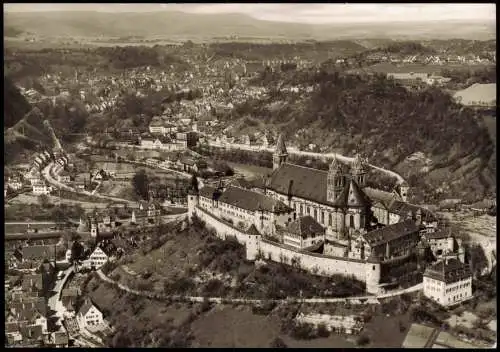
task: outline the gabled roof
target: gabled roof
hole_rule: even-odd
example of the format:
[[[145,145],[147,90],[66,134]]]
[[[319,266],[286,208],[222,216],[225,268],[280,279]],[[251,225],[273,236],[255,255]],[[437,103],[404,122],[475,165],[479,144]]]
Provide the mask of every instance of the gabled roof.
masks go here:
[[[258,235],[260,236],[261,234],[257,229],[255,225],[253,223],[248,229],[246,232],[250,235]]]
[[[292,222],[286,227],[286,231],[293,234],[301,236],[303,238],[313,237],[317,235],[322,235],[325,233],[325,229],[313,218],[310,216],[299,217],[299,218]]]
[[[422,218],[422,220],[427,221],[437,221],[437,220],[433,213],[426,209],[422,207],[408,203],[397,200],[392,202],[389,209],[391,213],[397,214],[401,216],[406,216],[411,213],[414,216],[420,211]]]
[[[371,247],[377,246],[391,241],[396,239],[419,231],[419,227],[413,220],[409,219],[402,222],[386,226],[376,230],[368,232],[368,233],[361,235]]]
[[[43,287],[43,278],[42,274],[33,274],[31,275],[24,275],[22,281],[22,286],[23,290],[28,291],[29,291],[33,288],[35,288],[41,290]]]
[[[370,202],[370,200],[364,193],[361,189],[353,179],[351,179],[341,192],[337,198],[332,204],[337,207],[340,208],[359,207],[363,207],[367,206]]]
[[[252,211],[257,211],[261,210],[269,212],[279,213],[292,211],[292,209],[282,202],[263,194],[244,189],[239,187],[229,186],[225,191],[221,192],[217,188],[206,186],[200,190],[200,195],[210,199],[214,199],[220,202],[235,206],[236,207]]]
[[[82,306],[79,311],[78,314],[80,314],[84,316],[88,313],[91,308],[94,307],[97,309],[90,299],[88,298],[86,298],[83,305]]]
[[[291,195],[327,205],[343,208],[350,206],[366,206],[370,200],[359,187],[354,180],[350,180],[334,202],[327,201],[327,184],[328,172],[311,168],[304,167],[288,163],[284,163],[276,170],[272,174],[268,183],[268,188],[282,194],[286,194],[291,193]],[[289,186],[292,181],[294,183],[289,191]]]
[[[22,248],[22,256],[23,260],[30,259],[39,259],[37,260],[45,259],[49,259],[53,258],[54,254],[54,246],[50,245],[35,245],[31,246],[27,246]]]
[[[280,134],[278,138],[277,144],[276,147],[276,153],[279,154],[287,154],[287,153],[284,136],[283,134]]]
[[[472,276],[472,274],[469,265],[464,264],[455,258],[452,258],[447,260],[443,260],[427,268],[424,274],[425,277],[429,277],[449,284],[463,280]]]
[[[400,200],[400,198],[397,194],[393,192],[389,192],[369,187],[364,187],[363,190],[367,196],[371,199],[375,201],[377,201],[384,205],[384,206],[389,207],[392,201],[396,199],[396,200]]]

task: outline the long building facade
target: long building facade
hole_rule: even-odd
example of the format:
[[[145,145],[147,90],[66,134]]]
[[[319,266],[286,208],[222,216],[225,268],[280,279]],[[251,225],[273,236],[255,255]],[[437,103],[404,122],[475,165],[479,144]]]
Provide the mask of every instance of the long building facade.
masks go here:
[[[273,158],[273,173],[267,178],[263,191],[245,189],[240,185],[221,186],[217,187],[205,186],[196,194],[191,194],[188,198],[189,214],[202,216],[223,238],[233,233],[247,248],[247,259],[252,260],[260,257],[277,261],[290,260],[302,262],[303,268],[319,275],[343,274],[348,276],[352,275],[367,284],[367,292],[379,293],[383,284],[381,280],[381,266],[385,263],[401,262],[422,251],[422,235],[435,232],[437,221],[433,214],[421,207],[407,203],[408,185],[403,183],[396,192],[387,192],[366,187],[369,166],[366,160],[357,155],[351,164],[350,171],[334,157],[328,172],[287,163],[288,155],[284,139],[280,135]]]

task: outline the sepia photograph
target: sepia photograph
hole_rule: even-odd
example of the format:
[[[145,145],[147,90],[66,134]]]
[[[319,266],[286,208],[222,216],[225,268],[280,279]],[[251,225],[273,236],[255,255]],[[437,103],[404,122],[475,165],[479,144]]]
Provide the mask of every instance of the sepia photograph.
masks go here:
[[[466,349],[497,348],[496,255],[497,208],[496,199],[496,3],[251,3],[4,3],[4,162],[5,348],[437,348]]]

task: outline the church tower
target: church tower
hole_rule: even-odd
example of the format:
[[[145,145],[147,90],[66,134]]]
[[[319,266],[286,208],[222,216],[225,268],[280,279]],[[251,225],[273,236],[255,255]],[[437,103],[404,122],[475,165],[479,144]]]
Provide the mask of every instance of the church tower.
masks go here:
[[[345,186],[345,175],[342,166],[338,161],[336,157],[334,157],[330,165],[327,177],[327,201],[334,202],[343,190]]]
[[[357,154],[354,159],[354,160],[351,165],[351,173],[353,178],[358,185],[358,186],[362,188],[365,187],[366,183],[366,175],[368,171],[367,163],[365,159],[360,156],[360,154]]]
[[[273,170],[274,170],[278,169],[281,165],[287,161],[288,155],[285,144],[285,142],[283,134],[280,134],[277,143],[275,152],[273,154]]]

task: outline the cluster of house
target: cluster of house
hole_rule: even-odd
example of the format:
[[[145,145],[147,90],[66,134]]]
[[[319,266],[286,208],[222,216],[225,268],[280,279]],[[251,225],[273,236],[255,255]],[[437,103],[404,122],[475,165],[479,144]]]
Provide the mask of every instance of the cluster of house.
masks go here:
[[[208,169],[208,165],[206,161],[200,158],[196,159],[191,157],[182,156],[178,158],[178,157],[172,155],[165,160],[158,158],[147,158],[144,162],[151,167],[155,167],[167,170],[171,169],[187,173],[199,173]]]
[[[464,55],[438,54],[418,55],[385,54],[377,52],[367,55],[366,60],[369,62],[379,62],[402,63],[429,64],[478,64],[480,63],[485,64],[496,63],[496,53],[494,52],[483,55],[468,54]]]
[[[55,255],[53,246],[24,246],[15,250],[10,257],[6,258],[9,268],[16,268],[17,274],[5,275],[5,326],[6,346],[30,348],[45,347],[68,347],[68,335],[62,331],[50,331],[48,324],[48,318],[49,308],[47,302],[47,297],[57,278],[57,273],[55,263],[52,259]]]
[[[163,206],[157,201],[148,201],[150,202],[140,201],[138,210],[133,210],[130,216],[127,215],[123,217],[117,215],[109,209],[105,209],[100,212],[96,212],[90,216],[85,220],[81,219],[77,231],[81,233],[90,233],[92,237],[99,237],[99,236],[111,233],[118,228],[125,222],[129,222],[131,224],[154,223],[158,216],[164,215]]]
[[[409,187],[405,182],[391,192],[366,187],[367,161],[358,155],[351,164],[350,172],[334,158],[328,171],[324,171],[287,163],[288,154],[283,139],[280,135],[273,158],[273,171],[265,183],[264,190],[245,189],[238,185],[205,186],[199,191],[196,206],[218,219],[230,223],[244,231],[258,233],[268,241],[302,252],[313,252],[347,261],[351,260],[382,264],[406,258],[413,254],[430,250],[438,261],[457,257],[457,266],[465,270],[463,248],[450,233],[437,231],[438,223],[434,215],[426,209],[407,202]]]
[[[359,316],[352,316],[320,314],[309,314],[299,313],[295,319],[297,323],[304,323],[313,325],[316,328],[322,324],[328,331],[337,333],[342,334],[346,334],[350,335],[355,334],[359,334],[363,328],[363,319]]]
[[[435,75],[428,73],[417,73],[412,72],[408,73],[387,73],[387,78],[392,79],[406,86],[412,86],[410,87],[419,86],[423,86],[430,85],[441,86],[451,81],[451,78]]]
[[[196,132],[192,131],[172,133],[165,131],[171,128],[162,126],[154,128],[154,132],[142,134],[139,138],[139,143],[142,149],[156,149],[170,151],[184,150],[192,147],[196,145],[198,140],[198,136]],[[159,131],[160,129],[163,130],[161,134],[155,131]]]

